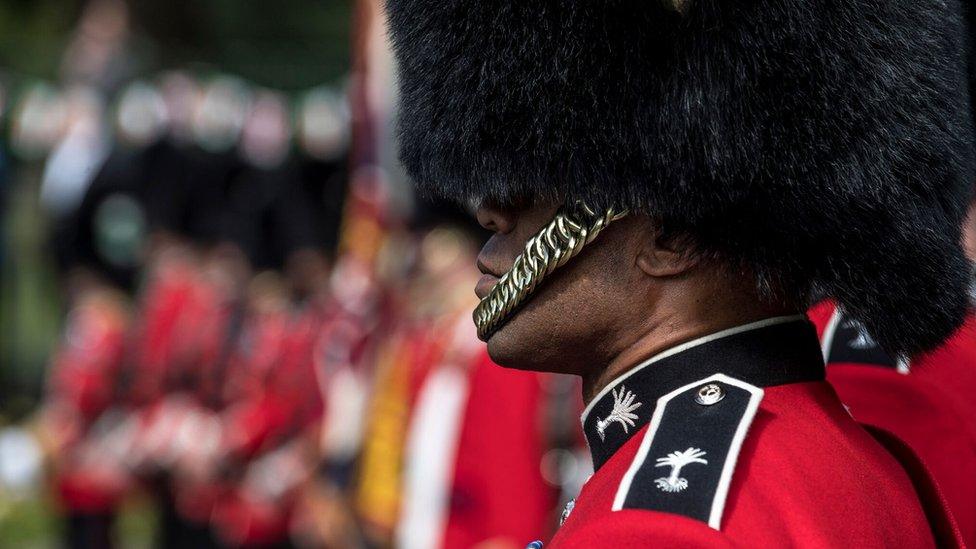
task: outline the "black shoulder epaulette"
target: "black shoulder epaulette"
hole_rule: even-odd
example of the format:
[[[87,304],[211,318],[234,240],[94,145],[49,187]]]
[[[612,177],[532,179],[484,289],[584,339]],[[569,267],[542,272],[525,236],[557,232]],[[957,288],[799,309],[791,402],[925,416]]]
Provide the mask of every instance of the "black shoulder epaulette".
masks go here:
[[[740,449],[763,395],[763,389],[721,374],[717,374],[673,391],[659,399],[649,426],[634,460],[620,483],[613,505],[613,510],[640,509],[674,513],[706,522],[713,528],[719,529],[726,498]]]

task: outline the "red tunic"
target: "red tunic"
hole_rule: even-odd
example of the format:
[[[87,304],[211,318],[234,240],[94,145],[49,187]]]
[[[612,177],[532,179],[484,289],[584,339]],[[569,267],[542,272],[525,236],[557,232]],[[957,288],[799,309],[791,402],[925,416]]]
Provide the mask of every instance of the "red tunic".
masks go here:
[[[617,379],[588,405],[583,424],[597,470],[582,490],[569,517],[546,547],[731,546],[754,547],[928,547],[959,544],[938,498],[923,500],[901,463],[848,415],[830,386],[823,381],[824,370],[813,328],[799,316],[769,320],[722,332],[662,353]]]
[[[568,520],[547,547],[637,547],[652,541],[665,547],[669,541],[681,546],[806,547],[881,546],[933,547],[932,535],[910,481],[897,462],[848,416],[827,383],[809,382],[767,388],[739,456],[719,531],[697,520],[655,511],[635,510],[611,511],[612,502],[623,476],[633,460],[647,427],[638,432],[586,483]]]
[[[120,298],[109,292],[96,292],[86,296],[69,315],[64,337],[52,360],[49,374],[46,413],[47,424],[59,445],[53,456],[57,490],[62,504],[72,512],[103,513],[113,509],[128,487],[129,478],[114,461],[98,456],[100,447],[91,440],[99,417],[112,406],[117,390],[117,382],[124,358],[125,332],[129,317]]]

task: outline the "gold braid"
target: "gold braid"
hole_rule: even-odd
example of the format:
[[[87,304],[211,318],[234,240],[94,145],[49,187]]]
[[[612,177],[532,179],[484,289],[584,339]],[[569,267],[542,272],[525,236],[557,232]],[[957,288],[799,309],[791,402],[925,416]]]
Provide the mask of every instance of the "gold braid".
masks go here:
[[[503,275],[487,296],[481,300],[473,315],[480,339],[486,340],[506,322],[517,308],[529,298],[542,280],[579,253],[585,245],[590,243],[609,223],[627,215],[627,211],[610,207],[602,212],[595,212],[581,201],[577,201],[573,206],[561,208],[547,225],[527,241],[524,251],[516,258],[510,270]]]

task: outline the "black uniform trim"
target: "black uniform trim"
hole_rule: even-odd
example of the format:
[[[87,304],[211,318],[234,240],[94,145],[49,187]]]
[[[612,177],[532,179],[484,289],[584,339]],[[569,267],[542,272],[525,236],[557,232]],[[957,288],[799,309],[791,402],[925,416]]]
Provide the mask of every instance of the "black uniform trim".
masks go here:
[[[650,422],[659,398],[693,382],[720,373],[759,387],[769,387],[793,383],[825,380],[825,372],[822,352],[815,328],[804,316],[773,318],[723,331],[676,347],[652,358],[621,376],[599,393],[587,407],[582,418],[583,430],[592,455],[594,470],[598,469],[637,432]]]
[[[763,389],[722,374],[716,374],[680,388],[658,399],[653,417],[636,456],[620,484],[613,505],[613,510],[640,509],[678,514],[705,522],[715,529],[719,529],[730,483],[741,447],[763,395]],[[702,390],[705,386],[711,389],[711,395],[720,395],[716,401],[702,400]]]
[[[834,312],[826,329],[823,340],[824,357],[827,364],[859,364],[901,370],[907,372],[908,368],[907,361],[898,359],[884,351],[867,331],[861,323],[845,314],[838,307]]]

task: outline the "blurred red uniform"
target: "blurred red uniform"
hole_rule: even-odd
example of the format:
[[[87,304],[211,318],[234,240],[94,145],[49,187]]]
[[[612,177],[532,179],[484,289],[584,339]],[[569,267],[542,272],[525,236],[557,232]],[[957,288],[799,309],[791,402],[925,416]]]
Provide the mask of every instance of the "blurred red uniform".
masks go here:
[[[386,340],[392,345],[383,354],[390,361],[378,374],[357,496],[358,508],[375,532],[384,530],[398,548],[470,547],[486,542],[520,549],[526,539],[551,528],[557,491],[543,480],[541,467],[545,446],[543,375],[502,369],[490,361],[466,313],[446,316],[408,330],[404,326]]]
[[[556,490],[542,479],[542,460],[546,450],[545,421],[542,411],[546,396],[542,389],[545,378],[541,374],[504,369],[490,361],[486,352],[477,357],[469,374],[469,388],[457,450],[447,523],[442,546],[447,548],[472,546],[487,540],[515,544],[530,538],[540,528],[554,527],[554,508],[556,504]]]
[[[119,470],[118,451],[105,455],[112,443],[103,432],[117,422],[104,420],[100,426],[97,421],[114,403],[118,388],[117,381],[124,355],[126,330],[129,317],[120,297],[110,292],[97,292],[83,298],[68,316],[64,337],[51,363],[48,381],[46,415],[57,445],[54,452],[58,491],[62,503],[70,513],[111,513],[128,486],[128,478]]]
[[[322,326],[323,312],[311,304],[300,311],[269,312],[249,323],[249,361],[239,361],[232,376],[248,380],[234,397],[223,416],[223,456],[241,468],[239,481],[219,496],[211,520],[221,540],[236,546],[255,546],[286,541],[298,487],[310,473],[314,461],[306,459],[301,438],[321,418],[322,402],[314,370],[314,350]]]
[[[397,543],[399,547],[471,547],[484,542],[492,542],[501,547],[514,547],[551,526],[557,491],[543,480],[541,466],[545,449],[543,406],[546,401],[542,388],[543,375],[503,369],[491,362],[485,351],[467,357],[468,364],[441,364],[428,372],[414,407],[407,441],[406,466]]]
[[[185,453],[202,449],[200,441],[212,442],[213,433],[200,433],[199,429],[213,421],[212,412],[217,403],[216,395],[222,382],[222,370],[231,335],[234,303],[227,287],[188,258],[173,255],[160,261],[144,288],[134,336],[130,346],[131,363],[128,367],[125,403],[140,419],[142,426],[131,459],[133,467],[145,474],[154,474],[169,467]]]

